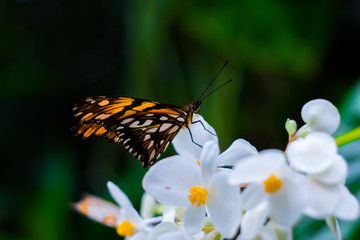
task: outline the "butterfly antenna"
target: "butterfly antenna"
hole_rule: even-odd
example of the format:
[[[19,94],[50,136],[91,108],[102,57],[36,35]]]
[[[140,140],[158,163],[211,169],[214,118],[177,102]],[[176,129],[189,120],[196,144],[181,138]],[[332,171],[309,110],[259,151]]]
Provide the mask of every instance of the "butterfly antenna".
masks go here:
[[[205,89],[198,99],[199,102],[201,98],[212,84],[220,73],[221,73],[224,68],[227,64],[228,62],[228,61],[227,59],[221,68],[217,73],[212,80]]]
[[[231,82],[233,80],[231,79],[226,82],[222,84],[214,90],[208,94],[200,100],[198,101],[202,101],[210,95],[225,85]]]

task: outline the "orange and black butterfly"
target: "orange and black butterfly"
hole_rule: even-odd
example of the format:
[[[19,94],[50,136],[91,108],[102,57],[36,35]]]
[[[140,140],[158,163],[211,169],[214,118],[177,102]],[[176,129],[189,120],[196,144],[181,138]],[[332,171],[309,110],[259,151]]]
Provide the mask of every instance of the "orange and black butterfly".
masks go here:
[[[127,97],[108,97],[102,96],[85,98],[76,104],[73,109],[73,112],[77,122],[73,129],[75,135],[80,136],[84,139],[95,137],[103,137],[109,141],[122,144],[133,156],[141,161],[144,167],[153,165],[181,129],[187,128],[192,124],[193,114],[199,112],[203,99],[210,95],[212,92],[200,100],[202,96],[221,71],[227,62],[224,65],[200,97],[198,101],[195,101],[188,105],[181,107],[137,98]],[[231,80],[230,80],[213,91],[215,91]]]

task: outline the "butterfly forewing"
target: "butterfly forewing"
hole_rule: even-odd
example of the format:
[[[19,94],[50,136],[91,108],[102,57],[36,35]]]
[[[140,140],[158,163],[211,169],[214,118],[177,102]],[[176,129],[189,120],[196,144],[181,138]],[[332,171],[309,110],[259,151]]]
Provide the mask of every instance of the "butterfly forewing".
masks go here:
[[[166,149],[168,145],[186,123],[190,113],[184,108],[172,105],[162,104],[157,102],[134,98],[122,97],[92,97],[83,100],[76,104],[73,110],[75,116],[78,121],[73,129],[75,133],[85,139],[95,137],[103,137],[109,141],[123,144],[128,151],[141,161],[144,167],[152,165],[156,160]]]

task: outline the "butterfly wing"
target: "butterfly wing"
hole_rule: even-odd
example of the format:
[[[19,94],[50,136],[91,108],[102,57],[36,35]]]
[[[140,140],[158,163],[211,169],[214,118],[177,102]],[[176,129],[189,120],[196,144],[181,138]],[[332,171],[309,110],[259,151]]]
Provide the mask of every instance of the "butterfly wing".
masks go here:
[[[157,102],[134,98],[122,97],[91,97],[83,100],[76,104],[73,110],[75,116],[78,121],[73,129],[76,135],[80,136],[84,139],[95,137],[102,137],[111,142],[123,144],[128,151],[141,161],[144,167],[150,166],[155,163],[156,159],[164,152],[170,143],[187,121],[188,113],[184,108],[172,105],[162,104]]]

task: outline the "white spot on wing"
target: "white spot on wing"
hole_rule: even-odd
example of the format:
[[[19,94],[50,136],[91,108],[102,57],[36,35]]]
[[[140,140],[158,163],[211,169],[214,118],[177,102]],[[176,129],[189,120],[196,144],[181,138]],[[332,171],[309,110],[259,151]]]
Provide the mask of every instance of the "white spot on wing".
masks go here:
[[[132,128],[136,128],[149,126],[153,121],[148,119],[149,120],[147,120],[142,124],[139,125],[140,121],[136,121],[132,123],[129,127]]]
[[[156,132],[158,128],[151,128],[146,131],[148,133],[152,133]]]
[[[155,154],[155,149],[153,149],[151,153],[149,158],[150,160],[154,158]]]
[[[151,140],[149,143],[148,147],[147,148],[148,150],[153,146],[154,142],[154,140]]]
[[[153,113],[149,113],[149,114],[144,115],[150,117],[153,116],[155,115]],[[140,156],[141,156],[141,155],[140,154]]]
[[[116,130],[120,130],[125,128],[122,126],[120,126],[116,128]]]
[[[104,120],[110,117],[112,115],[110,114],[101,114],[95,117],[97,118],[94,119]]]
[[[151,138],[150,134],[146,134],[143,141],[146,141]]]
[[[180,117],[176,119],[181,122],[185,122],[185,119],[183,117]]]
[[[121,124],[126,124],[134,120],[134,118],[127,118],[123,120],[122,120]]]
[[[173,125],[169,123],[165,123],[163,124],[162,124],[159,130],[159,132],[165,131],[166,130]]]
[[[130,138],[128,138],[122,143],[125,144],[129,141],[130,141]]]
[[[178,130],[179,128],[180,127],[176,125],[168,132],[171,133],[172,133]]]
[[[168,117],[164,116],[161,116],[160,119],[161,121],[165,121],[168,120]]]

